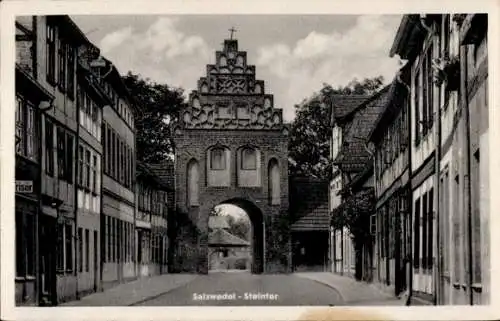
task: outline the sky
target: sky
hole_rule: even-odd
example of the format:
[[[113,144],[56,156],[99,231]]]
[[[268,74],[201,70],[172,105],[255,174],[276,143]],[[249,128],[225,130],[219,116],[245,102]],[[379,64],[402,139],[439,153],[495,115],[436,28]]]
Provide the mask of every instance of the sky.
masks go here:
[[[231,204],[220,204],[222,205],[217,205],[216,208],[221,210],[221,214],[233,216],[234,218],[238,220],[242,220],[249,223],[250,219],[246,211],[239,207]]]
[[[185,96],[196,87],[197,80],[205,75],[207,64],[215,63],[215,50],[220,50],[224,39],[228,39],[232,26],[236,29],[235,37],[238,41],[240,50],[247,51],[248,64],[256,65],[257,78],[265,81],[266,92],[274,95],[275,107],[283,109],[285,121],[292,121],[296,112],[294,106],[321,89],[324,82],[336,87],[346,85],[354,78],[360,79],[382,75],[387,82],[391,81],[399,67],[399,58],[389,58],[389,51],[401,19],[400,15],[164,15],[160,16],[150,15],[135,16],[131,15],[99,16],[71,16],[92,42],[100,47],[103,55],[113,61],[122,74],[126,74],[129,70],[153,81],[185,89]]]

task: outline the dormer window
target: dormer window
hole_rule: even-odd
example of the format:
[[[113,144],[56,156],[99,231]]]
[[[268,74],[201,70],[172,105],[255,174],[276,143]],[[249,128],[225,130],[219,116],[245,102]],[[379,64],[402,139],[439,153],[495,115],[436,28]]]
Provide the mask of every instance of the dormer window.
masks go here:
[[[210,155],[211,155],[210,160],[210,169],[213,170],[225,170],[226,168],[226,160],[224,150],[223,148],[215,148],[211,150]]]

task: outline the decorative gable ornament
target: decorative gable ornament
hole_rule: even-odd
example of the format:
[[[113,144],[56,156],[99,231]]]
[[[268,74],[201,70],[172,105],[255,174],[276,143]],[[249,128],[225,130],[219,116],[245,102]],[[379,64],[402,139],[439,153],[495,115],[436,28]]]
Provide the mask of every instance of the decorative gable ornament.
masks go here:
[[[223,50],[216,52],[216,65],[207,65],[206,76],[199,78],[197,89],[190,94],[188,107],[181,111],[181,128],[186,129],[213,129],[217,130],[226,129],[230,130],[249,129],[282,131],[283,125],[282,109],[274,108],[273,95],[264,93],[264,81],[255,79],[255,66],[248,66],[246,59],[246,52],[239,51],[237,40],[230,39],[224,41]]]

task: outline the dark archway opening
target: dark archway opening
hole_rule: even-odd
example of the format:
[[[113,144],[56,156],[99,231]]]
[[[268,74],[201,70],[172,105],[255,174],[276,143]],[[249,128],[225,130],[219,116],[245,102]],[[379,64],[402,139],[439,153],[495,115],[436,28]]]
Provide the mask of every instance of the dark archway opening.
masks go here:
[[[213,208],[210,214],[209,219],[208,260],[208,266],[211,271],[237,270],[250,272],[254,274],[259,274],[264,272],[264,228],[265,230],[262,211],[255,204],[250,201],[242,199],[231,199],[222,202]]]

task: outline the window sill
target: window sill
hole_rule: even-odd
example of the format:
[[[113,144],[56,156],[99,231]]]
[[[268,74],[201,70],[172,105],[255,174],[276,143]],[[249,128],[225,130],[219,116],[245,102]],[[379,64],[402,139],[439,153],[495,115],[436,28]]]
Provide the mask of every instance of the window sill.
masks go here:
[[[16,276],[15,279],[16,282],[22,282],[31,281],[35,281],[36,279],[36,277],[28,275],[26,276]]]

